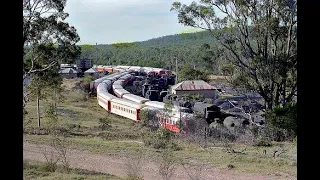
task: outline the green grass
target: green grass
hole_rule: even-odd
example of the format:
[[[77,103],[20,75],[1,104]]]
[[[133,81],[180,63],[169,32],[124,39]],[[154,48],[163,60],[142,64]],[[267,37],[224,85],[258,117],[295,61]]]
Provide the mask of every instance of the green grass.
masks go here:
[[[73,97],[71,96],[72,92],[66,92],[65,96],[68,98],[62,103],[58,104],[58,118],[57,127],[70,127],[73,125],[82,127],[80,129],[84,135],[89,135],[93,136],[102,132],[108,134],[112,137],[118,136],[120,138],[121,135],[125,137],[135,136],[139,127],[131,120],[109,113],[98,105],[95,97],[91,97],[88,101],[79,101],[71,102]],[[37,127],[37,123],[36,106],[35,102],[31,102],[25,107],[28,113],[25,117],[25,121],[24,125],[25,131],[31,130]],[[51,101],[41,101],[40,103],[41,125],[43,128],[47,128],[49,124],[49,119],[45,117],[45,109],[50,102]],[[108,118],[111,123],[111,128],[106,131],[101,131],[99,128],[99,118]],[[75,133],[82,133],[77,129],[68,129]],[[120,136],[118,132],[122,132]]]
[[[96,96],[85,101],[79,97],[81,94],[69,91],[64,93],[65,99],[64,103],[59,103],[58,106],[59,111],[58,116],[58,127],[65,128],[68,132],[67,140],[69,148],[89,151],[95,153],[102,153],[112,155],[130,156],[137,155],[138,150],[143,150],[145,158],[156,160],[160,155],[159,150],[132,141],[142,141],[142,131],[138,123],[122,117],[108,113],[97,104]],[[226,168],[229,163],[235,166],[234,171],[257,173],[286,173],[296,176],[297,172],[296,161],[297,163],[297,154],[296,147],[291,147],[293,143],[275,143],[270,147],[259,147],[241,144],[237,144],[233,145],[234,149],[239,151],[245,148],[244,154],[227,153],[223,148],[223,146],[217,142],[209,144],[212,148],[202,149],[198,144],[177,139],[174,140],[183,150],[173,152],[176,158],[181,161],[190,159],[194,159],[209,163],[215,167],[222,168]],[[35,102],[30,102],[25,109],[29,112],[25,117],[24,124],[25,133],[24,138],[25,140],[32,143],[50,144],[52,137],[50,134],[42,135],[35,135],[32,130],[37,128],[36,109]],[[99,126],[99,118],[109,118],[111,127],[103,131]],[[272,158],[272,151],[279,148],[279,144],[283,144],[287,151],[276,158]],[[43,128],[47,128],[50,120],[44,117],[40,120]],[[41,101],[41,109],[43,113],[44,107],[51,101]],[[266,155],[262,152],[266,150]]]
[[[42,180],[55,180],[59,179],[64,180],[80,180],[84,179],[99,180],[121,180],[121,178],[108,174],[96,172],[80,169],[72,169],[68,172],[64,171],[62,167],[58,165],[57,171],[53,172],[48,172],[45,167],[45,163],[41,162],[28,160],[24,160],[23,163],[24,164],[23,171],[23,179],[26,180],[35,180],[33,179]]]

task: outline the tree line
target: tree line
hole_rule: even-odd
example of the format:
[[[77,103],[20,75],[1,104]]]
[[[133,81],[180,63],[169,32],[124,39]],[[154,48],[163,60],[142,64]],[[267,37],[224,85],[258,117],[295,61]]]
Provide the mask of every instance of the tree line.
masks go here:
[[[173,70],[175,70],[175,61],[177,58],[179,69],[186,65],[198,70],[208,73],[215,74],[222,74],[220,64],[223,64],[223,48],[210,39],[210,35],[206,32],[200,32],[196,33],[184,33],[156,38],[141,42],[108,44],[106,45],[80,45],[82,52],[80,58],[86,58],[93,59],[95,64],[104,65],[121,65],[144,66],[163,68]]]

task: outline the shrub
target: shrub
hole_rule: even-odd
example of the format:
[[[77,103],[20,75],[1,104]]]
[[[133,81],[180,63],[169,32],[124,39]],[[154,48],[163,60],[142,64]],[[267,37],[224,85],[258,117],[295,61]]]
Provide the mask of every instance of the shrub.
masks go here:
[[[273,126],[277,128],[284,129],[289,133],[290,133],[294,136],[298,135],[297,134],[297,103],[289,103],[284,107],[278,107],[274,108],[272,112],[268,114],[268,122],[272,124]]]
[[[85,76],[83,79],[84,82],[89,83],[95,80],[95,78],[91,76]]]
[[[53,104],[50,104],[46,107],[45,112],[45,117],[49,119],[49,124],[48,122],[49,127],[49,131],[54,132],[55,128],[56,130],[58,119],[58,117],[56,113],[56,109]]]
[[[254,140],[254,144],[252,145],[257,146],[265,146],[267,147],[272,145],[270,139],[269,139],[264,136],[260,136],[258,137]]]
[[[142,109],[140,112],[139,117],[140,115],[141,125],[143,126],[147,126],[149,124],[148,111],[149,110]]]
[[[173,145],[172,141],[173,133],[167,129],[163,128],[161,128],[153,132],[147,132],[143,133],[143,140],[146,146],[151,146],[156,149],[164,149],[174,147],[172,148],[178,149],[180,148],[176,145]]]
[[[44,166],[43,165],[43,170],[46,172],[55,172],[57,168],[57,163],[53,162],[46,162]]]
[[[105,130],[111,128],[110,122],[111,123],[110,119],[109,119],[106,117],[103,118],[99,118],[99,128],[102,128],[100,129]]]

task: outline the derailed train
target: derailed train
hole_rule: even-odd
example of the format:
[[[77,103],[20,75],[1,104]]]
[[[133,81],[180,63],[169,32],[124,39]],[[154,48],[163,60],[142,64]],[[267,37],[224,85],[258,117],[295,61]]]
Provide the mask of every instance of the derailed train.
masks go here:
[[[181,132],[178,126],[180,118],[191,118],[195,115],[188,113],[189,108],[183,108],[174,106],[171,112],[164,116],[163,115],[164,107],[165,109],[164,103],[156,101],[151,101],[148,99],[132,94],[122,87],[126,85],[135,78],[128,72],[121,72],[100,78],[95,80],[90,83],[90,89],[96,89],[97,95],[98,104],[103,108],[109,112],[136,121],[140,121],[140,114],[141,110],[152,110],[155,112],[155,116],[158,120],[160,126],[164,127],[174,132]]]

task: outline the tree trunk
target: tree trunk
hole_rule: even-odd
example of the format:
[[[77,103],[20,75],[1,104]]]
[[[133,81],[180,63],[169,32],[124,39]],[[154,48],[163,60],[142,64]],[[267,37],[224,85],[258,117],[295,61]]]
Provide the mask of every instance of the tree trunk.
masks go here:
[[[286,80],[284,80],[283,83],[283,87],[282,96],[283,98],[282,103],[282,107],[284,107],[286,103]]]
[[[36,97],[37,105],[37,114],[38,126],[40,129],[40,106],[39,108],[40,104],[40,99],[39,95],[40,97],[40,93],[38,90],[37,95],[37,99]]]
[[[277,84],[276,85],[276,92],[275,99],[274,103],[275,101],[275,106],[278,106],[280,104],[279,101],[281,89],[281,85]]]
[[[53,106],[54,104],[55,115],[57,115],[57,110],[56,112],[57,106],[57,92],[56,91],[58,90],[54,89],[54,102]]]
[[[266,110],[272,110],[273,108],[273,104],[272,99],[266,98],[264,98],[266,105]]]

